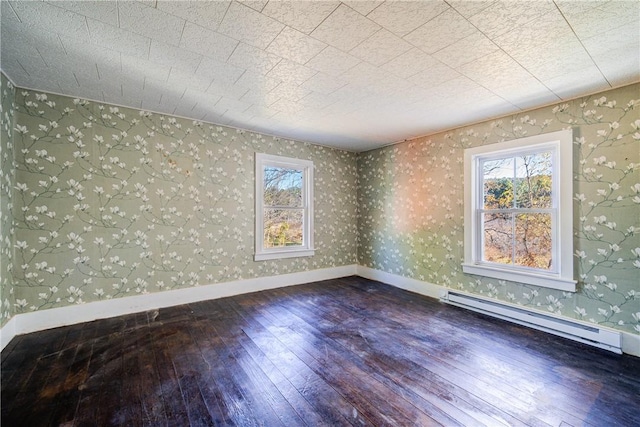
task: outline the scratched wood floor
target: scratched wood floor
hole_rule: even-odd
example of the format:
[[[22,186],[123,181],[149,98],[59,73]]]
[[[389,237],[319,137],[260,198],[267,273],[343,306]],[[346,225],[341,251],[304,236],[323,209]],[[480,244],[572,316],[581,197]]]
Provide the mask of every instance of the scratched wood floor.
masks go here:
[[[318,426],[381,425],[400,426],[548,426],[640,426],[640,358],[617,355],[442,304],[434,300],[355,276],[170,308],[29,334],[15,338],[2,353],[2,426],[136,426],[140,425],[203,426],[211,425]]]

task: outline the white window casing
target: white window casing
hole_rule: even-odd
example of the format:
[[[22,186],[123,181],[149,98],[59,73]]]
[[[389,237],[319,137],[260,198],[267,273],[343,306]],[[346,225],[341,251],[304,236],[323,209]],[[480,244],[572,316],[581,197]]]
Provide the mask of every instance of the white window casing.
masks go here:
[[[259,153],[255,154],[255,249],[254,260],[258,261],[309,256],[314,256],[313,225],[314,214],[313,209],[313,178],[314,166],[312,161]],[[284,207],[287,209],[301,210],[303,221],[302,226],[303,237],[302,245],[266,248],[264,240],[264,210],[269,207],[265,206],[264,197],[264,173],[265,167],[275,167],[302,171],[302,206],[295,208]]]
[[[464,245],[464,260],[462,267],[465,273],[522,283],[572,292],[576,291],[573,263],[573,147],[572,129],[565,130],[466,149],[464,155]],[[483,255],[484,236],[482,223],[483,201],[483,172],[480,164],[484,161],[512,156],[520,156],[539,151],[552,152],[552,216],[551,227],[552,243],[551,256],[554,268],[546,270],[485,261]]]

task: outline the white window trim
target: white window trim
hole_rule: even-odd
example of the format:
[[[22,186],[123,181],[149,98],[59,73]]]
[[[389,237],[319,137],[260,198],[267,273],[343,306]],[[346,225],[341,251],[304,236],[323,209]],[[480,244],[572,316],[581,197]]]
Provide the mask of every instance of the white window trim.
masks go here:
[[[313,209],[313,178],[314,166],[312,161],[259,153],[255,154],[255,190],[256,194],[255,201],[255,252],[254,257],[255,261],[312,256],[315,254],[313,233],[314,228],[313,223],[314,216]],[[263,231],[264,211],[264,166],[271,166],[303,170],[303,187],[302,191],[303,205],[303,246],[277,248],[264,248],[264,235]]]
[[[572,129],[560,131],[466,149],[464,155],[464,168],[465,172],[464,187],[464,223],[465,231],[463,272],[466,273],[572,292],[576,292],[576,282],[573,278],[574,273],[573,260],[573,148]],[[480,160],[502,155],[516,154],[531,149],[536,151],[542,148],[552,148],[554,155],[552,191],[560,196],[555,198],[558,210],[557,223],[553,228],[552,235],[554,250],[552,255],[556,267],[554,272],[508,266],[495,263],[489,263],[481,261],[482,241],[480,219],[476,212],[482,205],[482,192],[478,193],[477,187],[482,178],[478,166]]]

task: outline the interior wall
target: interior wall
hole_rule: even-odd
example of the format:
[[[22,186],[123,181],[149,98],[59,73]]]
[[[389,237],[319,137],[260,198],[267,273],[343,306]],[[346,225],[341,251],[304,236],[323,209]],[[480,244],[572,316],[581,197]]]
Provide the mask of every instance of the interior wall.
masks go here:
[[[359,179],[358,264],[387,272],[520,304],[634,333],[640,332],[640,84],[635,84],[576,100],[405,142],[377,150],[361,153],[358,158]],[[463,257],[463,178],[463,152],[465,148],[569,128],[574,131],[574,234],[575,264],[579,283],[577,293],[561,292],[544,288],[463,274],[461,268]]]
[[[184,119],[20,89],[16,94],[15,135],[17,166],[15,189],[15,292],[17,313],[180,288],[356,264],[356,154],[348,152]],[[254,153],[259,152],[313,160],[315,167],[315,256],[254,263]]]
[[[14,227],[13,222],[14,213],[13,202],[13,189],[15,181],[15,162],[13,142],[14,115],[15,107],[14,103],[15,95],[14,87],[4,74],[0,73],[0,91],[1,95],[0,106],[0,160],[1,164],[0,183],[0,327],[6,323],[13,315],[15,302],[13,284],[13,271],[12,267]]]

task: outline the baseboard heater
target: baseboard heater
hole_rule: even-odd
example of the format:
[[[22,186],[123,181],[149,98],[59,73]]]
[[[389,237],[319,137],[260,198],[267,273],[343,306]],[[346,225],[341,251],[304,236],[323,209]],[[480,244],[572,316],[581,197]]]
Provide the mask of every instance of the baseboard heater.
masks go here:
[[[613,330],[584,322],[568,319],[508,303],[504,303],[500,301],[458,291],[445,290],[440,293],[440,300],[446,303],[509,321],[587,344],[621,354],[621,333]]]

